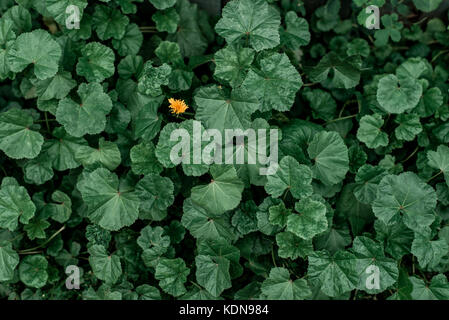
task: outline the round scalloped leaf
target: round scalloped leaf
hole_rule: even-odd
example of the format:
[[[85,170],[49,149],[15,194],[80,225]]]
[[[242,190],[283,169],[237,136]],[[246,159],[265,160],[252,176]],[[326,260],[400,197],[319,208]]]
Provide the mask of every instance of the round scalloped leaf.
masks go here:
[[[61,46],[53,39],[49,33],[41,29],[38,29],[31,32],[19,35],[8,52],[8,61],[12,72],[22,72],[28,65],[33,64],[34,73],[38,79],[43,80],[54,76],[58,70],[58,64],[62,54]]]
[[[312,180],[312,171],[305,165],[299,164],[292,156],[285,156],[280,162],[276,173],[267,176],[267,182],[265,186],[266,192],[276,198],[282,196],[285,190],[288,190],[294,198],[299,199],[312,195],[313,189],[311,184]]]
[[[398,114],[403,113],[408,110],[410,110],[417,106],[421,98],[422,92],[422,87],[419,81],[410,77],[403,77],[399,78],[391,74],[380,79],[378,84],[377,95],[377,100],[382,108],[389,113]]]
[[[422,132],[422,127],[420,121],[419,116],[415,114],[399,114],[395,120],[399,125],[395,130],[396,139],[408,141],[413,141],[418,134]]]
[[[129,18],[121,13],[119,10],[102,5],[98,5],[95,7],[95,11],[93,15],[93,23],[95,27],[99,39],[104,41],[112,38],[119,40],[123,38],[125,34],[127,27],[129,23]]]
[[[311,39],[311,35],[309,31],[309,25],[306,19],[300,17],[293,11],[289,11],[285,16],[286,29],[281,29],[281,43],[286,45],[289,49],[293,50],[297,50],[302,46],[308,45]]]
[[[152,142],[143,142],[138,144],[131,148],[130,152],[131,166],[133,173],[138,175],[142,174],[144,175],[151,174],[155,174],[157,175],[161,173],[163,169],[162,165],[159,163],[155,155],[155,147]]]
[[[301,279],[291,280],[289,272],[286,268],[277,267],[271,269],[269,276],[262,284],[261,289],[266,298],[270,300],[303,300],[311,296],[312,292],[309,287],[307,282],[305,279]]]
[[[323,132],[318,133],[314,136],[307,149],[309,156],[314,162],[312,170],[315,179],[319,179],[324,184],[330,186],[339,183],[344,179],[349,168],[348,148],[346,146],[343,140],[339,134],[335,132]]]
[[[112,171],[116,169],[120,165],[121,161],[121,154],[117,144],[106,140],[100,137],[97,148],[93,148],[89,146],[80,146],[76,154],[76,160],[81,163],[85,167],[96,167],[97,165],[101,165]]]
[[[199,130],[196,132],[204,132],[204,128],[202,127],[201,123],[193,120],[187,120],[180,123],[169,123],[161,130],[158,143],[156,147],[156,156],[159,162],[166,168],[172,168],[177,165],[175,160],[179,160],[185,174],[189,176],[200,176],[207,172],[209,168],[209,165],[203,163],[201,158],[195,160],[199,163],[194,163],[195,155],[200,153],[206,145],[206,142],[202,141],[196,142],[193,133],[194,130]],[[176,130],[182,130],[178,133],[184,133],[176,140],[171,140],[171,135]],[[177,159],[172,159],[172,153],[177,151],[176,155]],[[188,133],[188,135],[183,134]]]
[[[214,56],[214,61],[216,65],[214,72],[215,77],[220,80],[230,84],[232,87],[236,87],[240,86],[245,78],[247,71],[250,67],[254,59],[255,51],[250,48],[241,48],[237,46],[228,46],[216,52]]]
[[[279,232],[276,236],[276,242],[279,248],[278,253],[279,257],[284,258],[290,258],[294,260],[300,257],[304,258],[309,255],[313,252],[313,244],[311,240],[305,240],[301,238],[290,232]]]
[[[0,244],[0,282],[7,281],[13,279],[14,271],[19,263],[19,256],[17,252],[13,250],[11,242],[1,241]]]
[[[62,71],[57,73],[54,77],[39,81],[36,84],[36,92],[40,100],[42,101],[54,99],[62,99],[67,96],[72,89],[76,87],[77,83],[76,81],[72,79],[72,76],[70,72]]]
[[[291,232],[296,235],[305,240],[310,240],[316,235],[326,231],[328,224],[326,216],[326,206],[321,202],[313,200],[310,198],[305,198],[295,204],[295,210],[299,213],[293,213],[288,216],[287,221],[287,231]]]
[[[426,231],[426,227],[430,226],[435,219],[435,215],[432,211],[436,208],[437,198],[434,189],[419,178],[415,173],[409,172],[405,172],[397,176],[393,175],[388,175],[383,178],[378,186],[377,197],[372,204],[373,211],[377,217],[387,225],[397,223],[401,213],[403,214],[405,224],[411,229],[418,232]]]
[[[295,100],[296,94],[303,84],[300,74],[291,63],[287,55],[275,53],[265,58],[261,59],[260,64],[261,70],[250,70],[241,86],[249,92],[253,92],[262,104],[259,109],[263,112],[273,109],[280,111],[289,111]]]
[[[143,35],[139,28],[136,24],[132,23],[127,26],[124,36],[119,40],[113,39],[112,42],[113,46],[121,56],[125,56],[130,55],[134,56],[138,54],[143,42]]]
[[[21,262],[19,266],[19,277],[22,282],[27,286],[34,288],[42,288],[47,282],[49,276],[47,272],[48,262],[43,255],[31,255],[25,257]]]
[[[429,167],[430,165],[432,168],[439,169],[441,173],[442,171],[444,174],[445,180],[447,185],[449,186],[449,148],[445,145],[439,145],[435,153],[435,151],[428,151],[427,155]]]
[[[360,275],[360,279],[358,285],[358,289],[366,291],[367,293],[374,294],[382,292],[394,284],[395,284],[399,276],[399,272],[396,261],[385,256],[383,248],[381,244],[369,238],[361,236],[362,237],[356,237],[353,243],[352,251],[356,257],[356,269]],[[368,288],[366,284],[370,282],[369,278],[373,273],[368,271],[371,266],[377,267],[379,271],[379,288]]]
[[[221,257],[202,255],[198,255],[195,257],[196,273],[196,277],[198,284],[202,285],[205,289],[215,297],[217,297],[226,289],[230,288],[232,285],[229,270],[230,266],[230,262],[228,259]]]
[[[101,82],[105,79],[110,77],[114,74],[115,70],[114,62],[115,58],[114,52],[108,47],[96,42],[92,42],[82,47],[81,51],[82,55],[79,59],[78,63],[76,66],[76,71],[78,75],[85,77],[87,81],[92,82]]]
[[[192,188],[191,193],[192,200],[197,204],[214,214],[221,214],[237,207],[241,200],[244,187],[243,183],[238,178],[235,168],[231,165],[212,165],[210,168],[212,179],[210,183],[206,185],[199,185]]]
[[[95,276],[99,279],[104,281],[109,284],[114,284],[118,280],[122,273],[122,269],[120,259],[117,255],[113,254],[109,255],[106,250],[102,245],[93,245],[88,248],[89,255],[89,262],[93,272]]]
[[[326,251],[315,251],[308,257],[309,259],[308,273],[309,280],[316,282],[323,293],[331,297],[337,297],[344,293],[355,289],[358,283],[360,278],[356,268],[356,258],[353,254],[346,251],[337,251],[333,256]]]
[[[99,168],[92,172],[85,174],[83,178],[78,182],[77,187],[81,194],[84,201],[88,207],[88,216],[91,221],[98,224],[105,229],[111,231],[115,231],[120,229],[125,226],[130,226],[137,220],[140,201],[134,192],[127,190],[123,192],[119,188],[119,181],[116,175],[103,168]]]
[[[98,134],[104,130],[106,123],[106,115],[112,110],[112,102],[109,96],[103,91],[103,87],[98,83],[82,83],[79,87],[77,92],[82,103],[78,103],[68,97],[60,100],[56,114],[57,121],[62,124],[67,132],[74,137],[81,137],[86,134]]]
[[[9,157],[15,159],[20,159],[25,158],[32,159],[38,156],[41,150],[44,140],[43,136],[38,132],[33,130],[33,118],[28,112],[17,108],[13,108],[5,112],[0,113],[0,149]]]
[[[427,13],[427,12],[431,12],[437,9],[439,6],[443,1],[444,0],[413,0],[413,2],[417,9]]]
[[[27,191],[24,187],[16,185],[3,185],[0,191],[0,227],[13,231],[17,229],[19,220],[23,224],[27,224],[34,215],[36,207],[30,198]]]
[[[154,275],[155,279],[159,280],[159,285],[163,291],[175,297],[177,297],[183,294],[187,291],[184,285],[190,272],[189,268],[187,268],[185,263],[183,259],[179,258],[173,259],[162,258],[155,268],[155,273]]]
[[[251,114],[255,112],[259,106],[257,99],[248,91],[240,89],[234,89],[231,93],[226,89],[215,86],[201,87],[196,93],[194,98],[198,107],[196,111],[196,119],[203,121],[207,129],[216,129],[222,132],[226,129],[247,129],[251,124]]]
[[[174,187],[173,183],[169,178],[151,174],[146,176],[137,183],[136,188],[136,193],[141,202],[139,210],[140,210],[140,218],[150,218],[157,221],[162,220],[167,214],[167,208],[173,204],[174,200]]]
[[[155,23],[158,31],[161,32],[175,33],[177,30],[180,19],[180,17],[174,8],[170,8],[170,9],[163,11],[157,11],[154,15],[153,13],[152,19]]]
[[[272,7],[264,0],[241,0],[237,1],[231,1],[223,8],[222,17],[218,22],[215,27],[216,32],[221,36],[225,38],[229,45],[244,39],[257,51],[268,49],[275,47],[280,43],[279,29],[280,23],[280,16],[278,11]]]
[[[175,5],[176,4],[176,0],[149,0],[154,6],[156,9],[160,10],[164,10],[169,8]]]
[[[381,114],[375,114],[371,115],[365,115],[360,119],[359,128],[357,132],[357,139],[362,142],[366,144],[367,147],[372,149],[377,148],[383,146],[387,146],[389,141],[387,133],[380,131],[384,123]]]

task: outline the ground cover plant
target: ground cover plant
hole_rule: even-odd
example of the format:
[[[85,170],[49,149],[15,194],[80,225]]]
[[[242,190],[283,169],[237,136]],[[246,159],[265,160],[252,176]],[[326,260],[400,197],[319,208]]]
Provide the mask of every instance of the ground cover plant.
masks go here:
[[[187,0],[0,0],[0,297],[6,299],[357,299],[449,299],[449,107],[449,59],[448,0],[335,0],[313,1],[291,0],[226,0],[219,16],[210,15]],[[169,139],[176,128],[193,135],[199,120],[201,130],[216,129],[221,135],[228,129],[274,130],[279,136],[269,148],[270,154],[278,147],[278,167],[273,174],[260,175],[261,163],[173,163],[170,155],[177,142]],[[250,150],[250,143],[231,140],[231,157]],[[193,148],[204,150],[205,145],[192,142]]]

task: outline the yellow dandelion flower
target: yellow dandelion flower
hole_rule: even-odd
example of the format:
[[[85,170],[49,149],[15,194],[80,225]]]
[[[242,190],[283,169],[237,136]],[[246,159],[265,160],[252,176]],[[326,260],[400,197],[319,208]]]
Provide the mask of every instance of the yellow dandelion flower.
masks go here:
[[[189,107],[187,105],[184,101],[185,100],[179,100],[171,98],[168,100],[170,104],[171,113],[176,114],[181,114],[185,112]]]

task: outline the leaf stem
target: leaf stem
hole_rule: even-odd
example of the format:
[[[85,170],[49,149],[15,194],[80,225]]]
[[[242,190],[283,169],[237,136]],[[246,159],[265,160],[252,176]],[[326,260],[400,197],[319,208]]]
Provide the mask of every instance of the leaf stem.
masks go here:
[[[412,157],[413,157],[414,153],[415,155],[416,153],[419,149],[419,145],[418,147],[416,147],[414,151],[408,156],[406,156],[408,157],[400,162],[403,163],[407,161]]]
[[[355,114],[347,116],[334,119],[327,121],[326,124],[339,121],[348,119],[356,117],[359,114]]]
[[[19,254],[26,254],[30,252],[38,249],[43,247],[47,244],[52,240],[60,233],[65,229],[65,225],[64,225],[52,235],[44,242],[41,244],[37,246],[32,248],[26,249],[19,251]]]
[[[275,267],[277,267],[277,265],[275,259],[274,253],[274,249],[273,246],[271,251],[272,259],[272,260]]]
[[[430,178],[427,182],[428,183],[432,180],[444,172],[441,170],[439,171],[441,172],[439,172]]]

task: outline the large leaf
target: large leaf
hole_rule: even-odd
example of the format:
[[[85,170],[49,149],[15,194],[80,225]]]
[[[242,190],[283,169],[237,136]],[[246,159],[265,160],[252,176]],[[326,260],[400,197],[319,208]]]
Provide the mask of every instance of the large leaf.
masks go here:
[[[136,220],[138,216],[138,210],[140,201],[135,193],[129,190],[121,190],[119,187],[119,182],[116,175],[103,168],[99,168],[91,173],[86,174],[84,178],[76,185],[80,191],[83,198],[89,209],[88,215],[90,220],[99,225],[107,230],[114,231],[126,226],[133,224]]]
[[[13,108],[5,112],[0,113],[0,149],[9,157],[16,159],[26,158],[31,159],[36,157],[40,153],[44,139],[42,135],[34,129],[32,116],[25,111],[17,108]]]
[[[441,170],[439,171],[443,173],[444,173],[445,180],[447,185],[449,186],[449,147],[448,147],[444,145],[439,145],[436,151],[428,151],[427,156],[429,165],[433,168]]]
[[[312,169],[314,177],[326,185],[333,185],[342,181],[349,169],[349,165],[348,150],[339,134],[335,132],[320,132],[314,136],[307,149],[309,156],[314,162]]]
[[[412,172],[406,172],[397,176],[393,175],[385,176],[380,182],[377,193],[377,197],[372,204],[373,210],[376,216],[382,221],[387,224],[397,223],[401,213],[404,217],[404,223],[411,229],[421,232],[433,222],[435,218],[433,211],[437,201],[436,194],[432,187],[428,185]]]
[[[301,200],[295,204],[295,210],[299,213],[294,213],[288,216],[287,223],[287,231],[291,232],[303,239],[308,240],[312,239],[314,236],[323,232],[328,228],[328,222],[326,216],[326,206],[322,203],[306,197],[305,199]]]
[[[19,263],[19,256],[17,252],[13,250],[11,242],[2,241],[0,244],[0,282],[7,281],[11,280],[14,275],[14,271]]]
[[[192,188],[191,195],[193,201],[203,207],[207,210],[214,214],[221,214],[236,207],[240,203],[244,186],[242,182],[238,179],[235,169],[232,165],[212,165],[210,171],[212,178],[210,184],[196,186]]]
[[[269,276],[263,283],[261,289],[265,296],[266,295],[267,299],[274,300],[303,300],[311,296],[312,292],[309,287],[305,279],[297,279],[293,281],[290,279],[290,275],[288,270],[284,268],[276,267],[271,269]]]
[[[52,38],[49,33],[41,29],[37,29],[29,33],[24,33],[18,36],[13,45],[8,52],[8,60],[10,65],[10,69],[14,72],[22,72],[28,65],[32,64],[34,69],[34,73],[38,79],[43,80],[54,76],[58,70],[58,63],[62,53],[60,45],[54,40]]]
[[[296,94],[303,84],[301,77],[297,70],[293,67],[287,55],[276,53],[260,60],[260,70],[252,69],[249,71],[242,85],[248,92],[253,92],[262,104],[259,109],[262,111],[268,111],[272,109],[280,111],[286,111],[290,109],[294,102]]]
[[[89,255],[89,262],[96,277],[110,284],[114,284],[122,274],[122,269],[119,257],[115,254],[109,255],[104,247],[100,245],[94,245],[88,248]]]
[[[280,43],[279,29],[280,23],[280,18],[279,13],[264,0],[240,0],[236,1],[231,1],[223,8],[222,17],[215,27],[216,32],[221,36],[225,38],[229,45],[243,40],[247,42],[257,51],[273,48]]]
[[[27,224],[34,215],[36,207],[30,198],[25,188],[17,185],[2,185],[0,192],[0,227],[13,231],[17,229],[19,220],[23,224]]]

